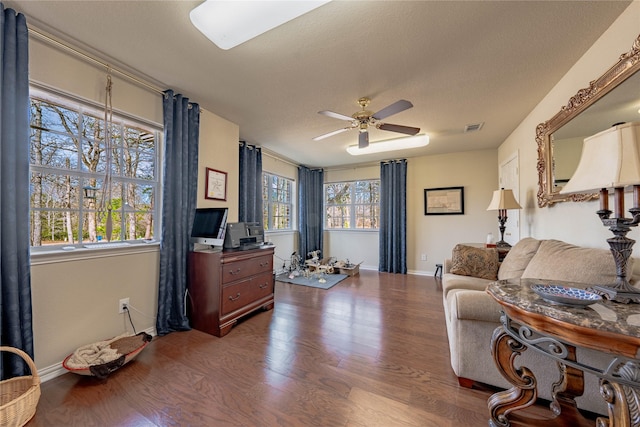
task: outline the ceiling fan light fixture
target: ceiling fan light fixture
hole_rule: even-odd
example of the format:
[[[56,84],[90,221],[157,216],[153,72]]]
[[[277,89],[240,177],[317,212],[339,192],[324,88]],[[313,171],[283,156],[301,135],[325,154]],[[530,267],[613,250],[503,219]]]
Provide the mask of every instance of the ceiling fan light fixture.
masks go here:
[[[354,145],[347,147],[347,152],[352,155],[361,155],[408,149],[423,147],[429,144],[429,136],[424,134],[414,136],[391,139],[376,142],[372,142],[365,148],[358,148],[358,145]]]
[[[329,2],[331,0],[287,1],[241,1],[219,0],[206,0],[190,12],[190,19],[193,25],[218,47],[224,50],[228,50],[317,8]]]

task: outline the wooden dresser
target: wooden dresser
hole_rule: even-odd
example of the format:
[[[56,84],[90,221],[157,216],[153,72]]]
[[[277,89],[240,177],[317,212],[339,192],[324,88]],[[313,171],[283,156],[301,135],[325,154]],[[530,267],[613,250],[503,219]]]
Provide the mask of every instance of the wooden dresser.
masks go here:
[[[191,252],[189,259],[189,315],[192,327],[219,337],[226,335],[240,318],[259,309],[269,310],[273,308],[274,302],[273,248],[240,251],[209,252],[205,251]]]

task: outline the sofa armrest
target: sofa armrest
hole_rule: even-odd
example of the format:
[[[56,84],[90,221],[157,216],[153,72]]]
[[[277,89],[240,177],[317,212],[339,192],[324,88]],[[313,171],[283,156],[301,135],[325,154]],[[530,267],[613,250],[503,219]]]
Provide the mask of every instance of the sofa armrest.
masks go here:
[[[450,258],[448,258],[444,260],[443,271],[443,273],[450,273],[452,263],[452,259]]]
[[[501,312],[500,306],[490,295],[483,291],[460,289],[450,291],[447,297],[451,319],[481,321],[490,322],[499,324]]]

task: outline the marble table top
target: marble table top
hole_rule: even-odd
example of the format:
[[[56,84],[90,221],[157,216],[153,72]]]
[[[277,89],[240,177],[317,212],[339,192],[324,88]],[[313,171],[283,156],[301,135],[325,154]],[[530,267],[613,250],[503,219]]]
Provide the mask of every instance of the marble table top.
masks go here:
[[[535,284],[543,284],[548,285],[555,284],[568,287],[585,288],[585,286],[568,282],[533,279],[512,279],[493,282],[488,285],[487,292],[499,301],[519,308],[528,312],[542,315],[572,325],[640,338],[640,304],[625,304],[605,300],[583,307],[554,304],[544,299],[532,290],[531,286]]]

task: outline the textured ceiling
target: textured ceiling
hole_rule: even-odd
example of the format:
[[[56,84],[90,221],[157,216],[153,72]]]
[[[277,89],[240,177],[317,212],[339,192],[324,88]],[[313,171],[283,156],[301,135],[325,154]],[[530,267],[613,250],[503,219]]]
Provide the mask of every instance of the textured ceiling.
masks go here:
[[[182,93],[205,109],[239,125],[241,138],[304,165],[329,167],[385,159],[493,148],[499,146],[542,98],[623,11],[630,3],[623,1],[335,1],[228,51],[219,49],[191,25],[188,14],[200,1],[4,1],[4,5],[25,13],[30,24],[133,70],[156,84]],[[357,142],[357,131],[350,131],[315,143],[311,138],[345,126],[346,122],[316,114],[321,109],[350,115],[358,110],[357,99],[365,95],[372,99],[369,109],[376,111],[402,98],[412,101],[414,107],[384,120],[390,123],[418,127],[432,138],[429,146],[408,151],[353,157],[344,150]],[[400,135],[375,129],[370,132],[371,141],[393,138]],[[465,125],[484,122],[481,131],[463,134]]]

